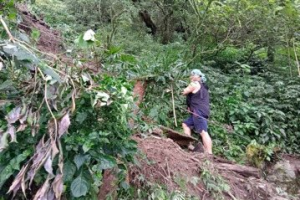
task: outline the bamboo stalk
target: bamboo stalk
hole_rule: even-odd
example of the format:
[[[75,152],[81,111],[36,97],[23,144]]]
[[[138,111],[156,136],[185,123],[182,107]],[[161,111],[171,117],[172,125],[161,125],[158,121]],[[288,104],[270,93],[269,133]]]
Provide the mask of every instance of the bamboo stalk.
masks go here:
[[[176,128],[177,126],[177,121],[175,108],[174,95],[173,88],[173,84],[171,84],[171,89],[172,99],[173,113],[175,124]]]
[[[14,38],[10,32],[5,22],[2,17],[3,16],[0,16],[0,20],[3,26],[9,37],[9,41],[15,42],[13,41],[15,41]]]
[[[293,47],[296,61],[296,63],[298,70],[298,75],[300,78],[300,66],[297,54],[296,51],[295,42],[293,39]]]

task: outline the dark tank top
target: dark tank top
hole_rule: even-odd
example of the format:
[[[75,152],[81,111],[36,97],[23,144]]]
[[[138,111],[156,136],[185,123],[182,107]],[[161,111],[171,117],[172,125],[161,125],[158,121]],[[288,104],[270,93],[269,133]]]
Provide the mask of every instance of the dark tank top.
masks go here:
[[[187,105],[191,110],[192,112],[199,113],[196,111],[201,111],[201,115],[202,113],[203,117],[208,118],[210,114],[209,97],[208,87],[206,84],[199,82],[201,86],[200,90],[195,93],[190,93],[188,94],[186,99]]]

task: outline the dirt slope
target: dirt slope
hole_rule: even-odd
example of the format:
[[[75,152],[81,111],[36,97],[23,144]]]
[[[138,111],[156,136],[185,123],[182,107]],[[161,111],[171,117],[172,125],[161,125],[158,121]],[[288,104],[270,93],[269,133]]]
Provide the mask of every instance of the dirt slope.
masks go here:
[[[39,30],[40,34],[40,35],[39,39],[37,43],[37,48],[42,51],[42,52],[55,54],[60,52],[62,49],[62,40],[60,32],[56,30],[51,29],[49,25],[48,25],[41,19],[34,15],[30,13],[26,5],[22,4],[19,4],[17,8],[18,8],[20,15],[21,13],[22,19],[23,21],[19,24],[19,28],[23,30],[29,35],[30,35],[33,29]]]
[[[211,181],[214,177],[221,176],[229,186],[230,190],[226,192],[223,192],[225,199],[238,199],[242,200],[251,199],[255,200],[278,199],[294,199],[284,194],[278,194],[275,184],[267,181],[263,179],[260,173],[260,170],[252,167],[238,165],[231,162],[215,156],[209,156],[200,153],[188,152],[184,150],[178,145],[170,139],[155,137],[151,137],[144,139],[138,137],[134,137],[138,144],[139,149],[144,156],[140,156],[139,160],[141,164],[140,166],[132,166],[130,173],[130,183],[138,187],[144,187],[148,182],[161,184],[167,186],[169,191],[182,190],[186,190],[188,194],[190,194],[201,199],[215,199],[218,194],[215,192],[209,191],[203,182],[205,178],[200,174],[205,170],[212,174]]]

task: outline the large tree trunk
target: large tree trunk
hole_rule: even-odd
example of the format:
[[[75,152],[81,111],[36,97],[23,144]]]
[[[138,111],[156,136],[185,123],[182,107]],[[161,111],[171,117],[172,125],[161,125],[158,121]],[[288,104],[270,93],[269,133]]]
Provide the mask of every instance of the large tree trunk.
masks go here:
[[[147,27],[151,29],[151,34],[154,35],[156,34],[157,28],[156,26],[152,20],[150,14],[146,11],[148,10],[142,10],[144,11],[139,11],[139,14],[142,19]]]

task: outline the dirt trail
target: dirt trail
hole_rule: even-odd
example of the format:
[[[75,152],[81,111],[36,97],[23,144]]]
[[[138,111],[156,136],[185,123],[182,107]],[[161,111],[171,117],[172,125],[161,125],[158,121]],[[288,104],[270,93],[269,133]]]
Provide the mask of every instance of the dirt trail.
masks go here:
[[[289,198],[279,194],[276,190],[276,185],[263,179],[259,169],[248,166],[242,166],[216,156],[208,156],[204,154],[191,152],[182,149],[180,146],[170,139],[155,137],[151,137],[144,139],[137,137],[134,138],[138,143],[138,147],[141,153],[139,160],[141,164],[140,166],[132,166],[130,172],[130,183],[138,187],[143,187],[147,185],[147,183],[156,183],[167,186],[169,191],[184,190],[189,194],[199,198],[200,199],[214,199],[214,192],[209,191],[203,182],[203,177],[201,177],[201,173],[205,170],[210,172],[214,177],[221,176],[229,186],[230,190],[227,192],[222,192],[226,199],[237,199],[241,200],[246,199],[260,200],[273,199],[289,199]]]

